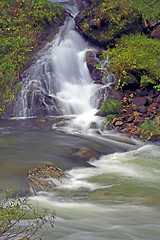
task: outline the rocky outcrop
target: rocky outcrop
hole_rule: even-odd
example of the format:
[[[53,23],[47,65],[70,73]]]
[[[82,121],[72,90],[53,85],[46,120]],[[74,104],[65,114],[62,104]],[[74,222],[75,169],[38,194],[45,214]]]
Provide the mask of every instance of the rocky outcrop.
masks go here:
[[[160,95],[159,95],[158,91],[154,90],[148,91],[141,91],[138,89],[134,92],[130,91],[126,91],[122,100],[120,100],[121,103],[123,107],[122,112],[120,116],[113,119],[111,126],[117,130],[127,134],[131,136],[135,136],[139,137],[143,140],[160,141],[160,120],[158,124],[157,120],[156,121],[157,130],[155,130],[153,125],[153,129],[151,129],[151,125],[147,127],[151,130],[148,134],[146,129],[145,130],[141,129],[142,124],[147,121],[154,121],[155,117],[158,119],[160,119]]]
[[[40,168],[35,168],[34,170],[30,170],[28,174],[28,182],[29,186],[36,195],[38,193],[36,192],[43,191],[50,192],[54,191],[59,181],[61,182],[63,178],[66,178],[66,176],[62,170],[53,166],[49,165],[46,165]]]
[[[75,20],[77,27],[89,40],[98,45],[106,47],[106,45],[111,44],[115,42],[116,38],[118,38],[123,34],[128,34],[133,33],[139,31],[143,31],[142,17],[138,10],[132,8],[128,6],[118,3],[115,5],[110,5],[114,3],[106,3],[102,4],[104,5],[100,4],[97,6],[91,7],[83,10],[76,16]]]
[[[86,63],[89,70],[91,76],[94,82],[94,83],[99,84],[103,84],[102,81],[102,71],[96,67],[100,62],[100,61],[99,57],[102,52],[101,50],[96,51],[96,50],[94,51],[87,51],[86,54]]]
[[[146,19],[145,18],[144,22],[146,29],[145,29],[146,31],[149,35],[149,37],[160,39],[160,20],[150,20],[150,21]]]

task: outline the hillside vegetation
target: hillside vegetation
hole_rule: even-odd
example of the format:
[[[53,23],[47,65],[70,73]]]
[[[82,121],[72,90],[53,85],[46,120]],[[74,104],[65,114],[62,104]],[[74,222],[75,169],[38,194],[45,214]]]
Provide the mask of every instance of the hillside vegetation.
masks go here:
[[[1,14],[0,23],[0,88],[0,114],[4,111],[6,104],[12,101],[16,93],[21,87],[19,80],[19,76],[25,62],[29,59],[30,53],[37,44],[38,40],[42,33],[45,27],[49,25],[53,25],[56,21],[58,19],[62,16],[63,10],[61,6],[53,4],[45,0],[1,0],[0,3]]]

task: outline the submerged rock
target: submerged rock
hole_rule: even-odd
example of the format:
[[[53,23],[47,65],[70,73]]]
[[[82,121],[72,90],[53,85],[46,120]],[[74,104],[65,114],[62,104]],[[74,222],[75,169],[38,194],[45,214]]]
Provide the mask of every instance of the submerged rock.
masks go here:
[[[99,156],[94,152],[90,150],[86,149],[81,149],[75,153],[73,153],[73,157],[74,156],[78,157],[84,160],[85,161],[89,161],[91,159],[99,159]]]
[[[40,191],[52,192],[57,186],[58,181],[56,184],[57,179],[59,181],[63,180],[62,179],[62,178],[66,178],[66,176],[62,170],[51,165],[44,165],[43,167],[39,168],[35,168],[34,170],[30,170],[28,174],[28,182],[29,186],[33,191],[36,194]]]

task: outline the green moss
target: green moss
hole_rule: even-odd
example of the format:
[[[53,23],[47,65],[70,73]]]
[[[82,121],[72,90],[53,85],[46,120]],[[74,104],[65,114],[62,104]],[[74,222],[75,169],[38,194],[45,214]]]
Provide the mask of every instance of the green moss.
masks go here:
[[[139,34],[134,35],[125,35],[120,39],[118,41],[114,49],[108,49],[107,51],[103,51],[102,58],[106,58],[107,53],[109,56],[109,61],[110,65],[108,70],[114,73],[116,77],[115,86],[117,89],[122,88],[127,85],[131,82],[137,81],[138,77],[140,78],[139,85],[141,84],[141,87],[145,87],[149,84],[155,85],[159,83],[160,79],[160,69],[157,65],[158,60],[160,55],[160,40],[148,38],[146,35]],[[136,77],[134,80],[131,76],[131,74]]]
[[[139,131],[141,138],[145,139],[146,140],[154,139],[155,137],[155,141],[157,137],[157,140],[160,139],[160,118],[158,117],[156,117],[152,120],[147,119],[140,127],[140,131]]]
[[[0,3],[1,14],[0,25],[0,83],[0,114],[4,111],[6,104],[14,99],[15,94],[19,87],[18,86],[14,87],[19,81],[19,74],[21,71],[25,62],[29,59],[29,54],[33,49],[36,45],[39,38],[44,28],[49,24],[53,24],[57,19],[61,17],[63,10],[59,5],[55,5],[48,1],[44,0],[1,0]]]
[[[140,31],[142,30],[141,21],[142,23],[142,18],[141,14],[138,10],[131,6],[131,0],[120,0],[122,1],[114,0],[106,0],[93,7],[86,9],[81,11],[76,18],[76,23],[85,34],[93,41],[103,46],[106,44],[112,44],[116,38],[120,37],[122,33],[126,33],[131,32]],[[83,28],[86,24],[87,28]]]
[[[106,116],[110,114],[120,114],[120,112],[122,108],[121,102],[120,104],[118,100],[111,99],[107,99],[105,102],[104,101],[101,108],[101,112],[103,116]]]
[[[89,24],[88,23],[84,23],[81,27],[82,27],[82,31],[84,32],[89,30]]]
[[[155,19],[159,20],[160,18],[160,1],[158,0],[132,0],[132,5],[136,8],[140,10],[143,16],[143,18],[146,18],[150,20],[155,20]]]
[[[108,114],[110,115],[107,115],[107,120],[108,122],[112,122],[115,117],[116,119],[116,115],[112,114]]]

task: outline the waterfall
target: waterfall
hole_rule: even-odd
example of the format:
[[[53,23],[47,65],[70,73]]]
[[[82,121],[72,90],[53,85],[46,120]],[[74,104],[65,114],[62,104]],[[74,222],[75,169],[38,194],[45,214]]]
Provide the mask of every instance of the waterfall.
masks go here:
[[[82,37],[75,29],[75,23],[73,18],[67,17],[63,26],[62,26],[52,42],[47,44],[43,50],[38,53],[37,58],[38,60],[28,69],[22,74],[22,89],[19,94],[15,106],[14,115],[21,118],[34,117],[69,115],[78,116],[76,120],[76,125],[87,119],[87,126],[95,116],[97,105],[97,97],[96,93],[101,86],[93,83],[93,82],[86,64],[86,51],[96,49],[85,40]],[[74,17],[78,13],[77,5],[66,5]]]

